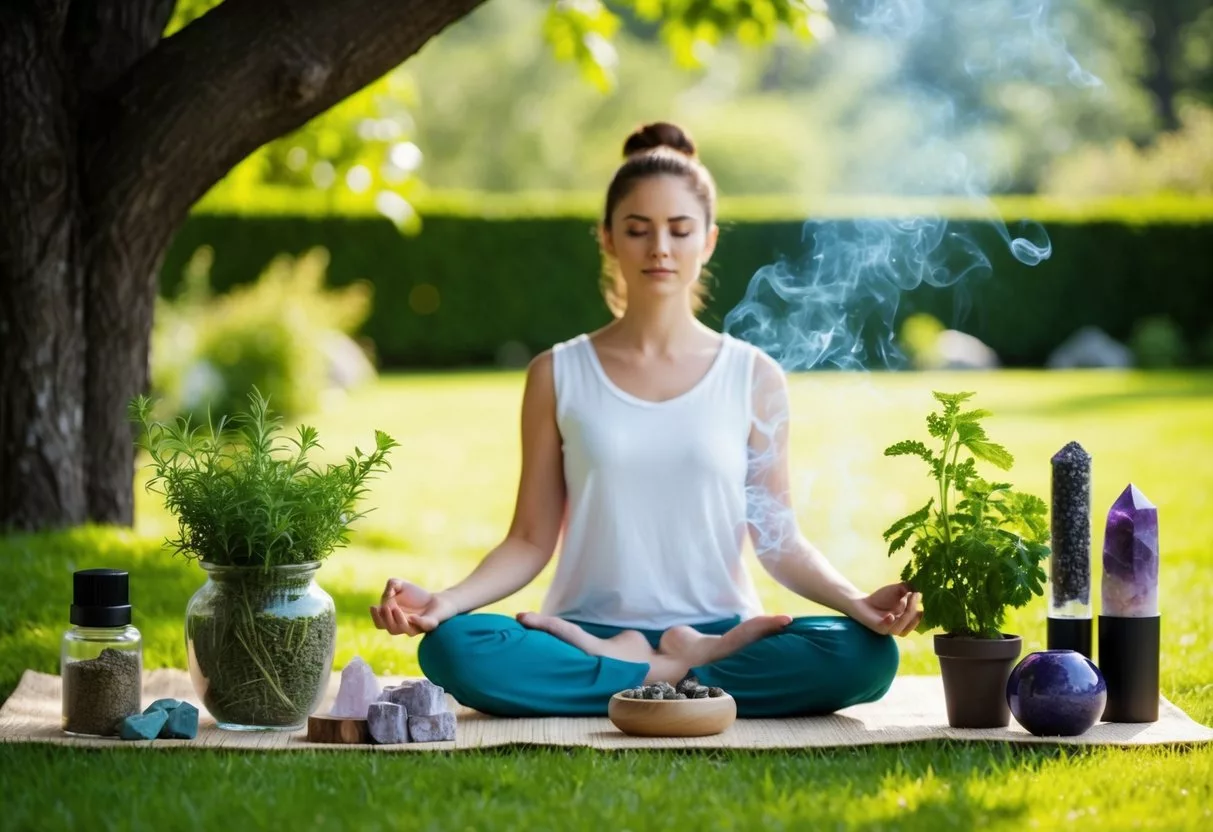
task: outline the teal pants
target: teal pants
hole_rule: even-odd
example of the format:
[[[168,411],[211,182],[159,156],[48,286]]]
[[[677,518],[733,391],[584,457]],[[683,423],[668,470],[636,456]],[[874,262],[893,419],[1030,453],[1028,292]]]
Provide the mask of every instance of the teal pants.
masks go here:
[[[511,617],[486,612],[456,615],[422,638],[419,647],[419,664],[427,678],[446,689],[461,704],[486,713],[504,716],[604,716],[612,693],[642,684],[650,665],[591,655],[545,632],[527,629]],[[690,670],[705,685],[722,687],[736,699],[739,717],[760,717],[824,714],[855,704],[877,700],[889,689],[899,664],[899,651],[892,637],[878,635],[843,615],[799,617],[779,633],[766,637],[717,662]],[[734,618],[695,627],[702,633],[722,634],[741,620]],[[575,622],[597,637],[608,638],[621,632],[622,628]],[[662,632],[640,630],[655,648]]]

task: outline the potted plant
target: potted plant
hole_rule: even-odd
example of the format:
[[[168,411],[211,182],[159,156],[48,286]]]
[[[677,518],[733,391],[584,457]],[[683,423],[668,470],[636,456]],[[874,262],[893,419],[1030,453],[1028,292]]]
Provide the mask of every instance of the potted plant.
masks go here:
[[[302,727],[323,696],[332,668],[336,629],[335,604],[316,582],[315,573],[334,549],[347,543],[350,524],[365,513],[354,510],[366,493],[366,481],[389,466],[385,457],[397,443],[384,432],[375,431],[375,450],[367,455],[357,449],[341,464],[316,465],[308,456],[320,447],[316,429],[301,424],[296,435],[284,434],[280,417],[272,416],[266,399],[254,387],[248,412],[201,427],[191,427],[187,416],[168,424],[151,420],[151,400],[141,396],[131,403],[130,416],[142,428],[136,444],[150,454],[152,474],[146,488],[162,495],[166,506],[178,521],[178,535],[166,543],[175,552],[200,563],[208,578],[187,605],[185,627],[188,662],[194,689],[221,728],[237,730],[292,730]]]
[[[918,441],[901,441],[884,450],[886,456],[916,456],[928,463],[937,491],[923,508],[895,522],[884,534],[891,556],[909,544],[912,554],[900,578],[922,596],[923,614],[918,631],[943,630],[933,640],[942,671],[949,722],[955,728],[1007,727],[1010,718],[1005,685],[1023,644],[1019,636],[1001,632],[1007,609],[1021,607],[1043,593],[1046,574],[1041,562],[1049,555],[1047,507],[1041,498],[1012,490],[1010,483],[988,481],[977,475],[978,460],[1009,471],[1014,457],[1003,447],[990,441],[980,421],[992,415],[988,410],[961,410],[973,393],[934,394],[943,409],[927,417],[928,433],[938,442],[935,451]]]

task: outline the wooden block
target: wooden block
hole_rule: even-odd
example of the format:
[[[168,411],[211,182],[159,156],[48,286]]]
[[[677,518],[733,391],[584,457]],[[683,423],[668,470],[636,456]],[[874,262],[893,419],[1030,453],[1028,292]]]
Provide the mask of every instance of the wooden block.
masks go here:
[[[313,715],[308,717],[307,740],[311,742],[337,744],[367,744],[372,743],[366,718],[338,717],[323,715]]]

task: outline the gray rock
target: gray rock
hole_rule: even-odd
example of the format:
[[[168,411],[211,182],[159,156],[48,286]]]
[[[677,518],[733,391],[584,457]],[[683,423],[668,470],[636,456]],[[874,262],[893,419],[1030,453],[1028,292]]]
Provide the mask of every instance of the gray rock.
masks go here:
[[[334,386],[344,390],[349,390],[374,379],[376,375],[376,370],[366,353],[352,338],[339,331],[331,331],[324,334],[319,345],[325,356],[327,362],[329,379]]]
[[[942,369],[996,369],[1000,364],[997,354],[979,339],[969,334],[955,330],[946,330],[939,335],[936,344],[938,359]]]
[[[454,741],[456,734],[456,715],[448,711],[429,715],[413,716],[408,716],[408,733],[412,742],[425,742]]]
[[[1095,368],[1127,368],[1132,366],[1133,362],[1132,350],[1113,339],[1097,327],[1088,326],[1080,329],[1053,351],[1046,360],[1045,366],[1050,369]]]
[[[401,685],[384,687],[378,701],[393,702],[403,706],[410,717],[435,715],[447,711],[444,689],[425,679],[404,681]]]
[[[389,702],[377,702],[370,705],[366,715],[368,730],[374,742],[378,744],[390,744],[405,743],[409,741],[406,718],[407,714],[405,708],[397,704]]]

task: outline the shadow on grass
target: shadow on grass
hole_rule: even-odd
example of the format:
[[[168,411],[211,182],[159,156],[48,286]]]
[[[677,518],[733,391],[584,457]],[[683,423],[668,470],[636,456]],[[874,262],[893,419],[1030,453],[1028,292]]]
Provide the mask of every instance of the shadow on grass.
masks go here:
[[[1155,386],[1133,388],[1115,392],[1081,393],[1051,401],[1026,403],[1020,406],[1010,404],[999,406],[999,414],[1020,413],[1047,416],[1062,416],[1086,413],[1096,413],[1128,405],[1156,405],[1164,408],[1167,402],[1199,400],[1205,399],[1213,406],[1213,372],[1159,373]]]

